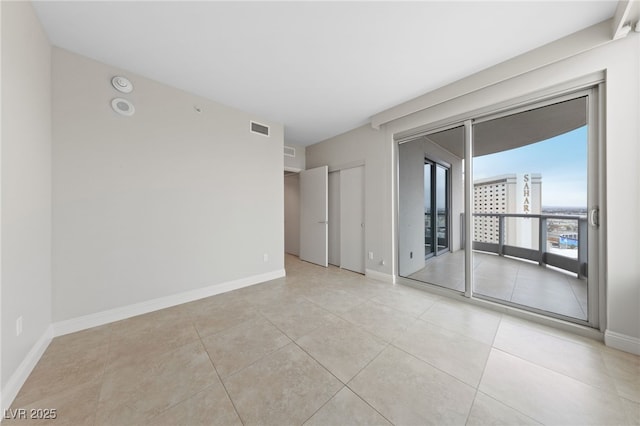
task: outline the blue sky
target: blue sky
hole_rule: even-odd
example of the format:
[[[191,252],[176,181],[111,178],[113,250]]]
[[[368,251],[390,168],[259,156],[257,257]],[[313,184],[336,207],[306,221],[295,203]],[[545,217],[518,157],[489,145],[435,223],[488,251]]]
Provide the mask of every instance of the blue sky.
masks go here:
[[[474,180],[510,173],[540,173],[542,177],[542,205],[558,207],[587,207],[587,126],[569,132],[540,142],[516,149],[474,158],[473,167]]]

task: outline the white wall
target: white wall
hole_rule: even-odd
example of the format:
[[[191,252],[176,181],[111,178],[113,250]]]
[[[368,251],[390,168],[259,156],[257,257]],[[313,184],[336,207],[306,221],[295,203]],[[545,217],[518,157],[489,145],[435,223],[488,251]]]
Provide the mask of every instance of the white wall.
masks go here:
[[[340,169],[365,164],[365,254],[373,252],[373,259],[366,258],[365,269],[367,274],[376,274],[379,278],[387,277],[391,280],[393,252],[392,237],[392,228],[387,224],[392,221],[393,207],[391,203],[391,164],[388,160],[391,154],[392,147],[386,143],[385,132],[372,129],[368,124],[330,139],[307,147],[306,154],[307,169],[327,165],[331,169]]]
[[[299,178],[298,174],[284,176],[284,199],[285,203],[284,214],[285,229],[284,227],[285,239],[285,252],[294,255],[299,255],[300,229],[300,199]]]
[[[15,382],[19,366],[47,333],[51,322],[51,71],[50,66],[51,48],[30,2],[2,2],[2,102],[1,197],[2,201],[1,236],[2,253],[1,266],[1,383],[5,401],[18,389],[7,389],[8,384],[21,385]],[[16,337],[16,318],[23,317],[23,333]]]
[[[61,321],[255,276],[284,271],[283,126],[60,49],[53,49],[53,320]],[[110,100],[119,95],[110,85],[111,76],[123,74],[132,80],[135,90],[127,97],[136,105],[134,117],[119,116],[110,109]],[[249,119],[271,126],[271,138],[249,133]],[[194,111],[194,105],[202,108],[201,114]]]

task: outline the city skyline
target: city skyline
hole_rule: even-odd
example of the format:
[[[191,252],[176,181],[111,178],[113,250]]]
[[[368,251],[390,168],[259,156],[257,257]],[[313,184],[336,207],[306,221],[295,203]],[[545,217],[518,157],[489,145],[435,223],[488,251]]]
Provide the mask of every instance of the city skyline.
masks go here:
[[[542,177],[542,206],[547,207],[587,207],[587,126],[583,126],[572,131],[532,144],[511,150],[475,157],[473,162],[474,180],[513,173],[540,173]]]

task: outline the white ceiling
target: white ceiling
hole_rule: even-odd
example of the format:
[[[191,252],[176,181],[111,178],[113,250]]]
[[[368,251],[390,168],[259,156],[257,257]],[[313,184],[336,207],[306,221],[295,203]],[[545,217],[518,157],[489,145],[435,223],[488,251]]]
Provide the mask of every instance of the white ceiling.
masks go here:
[[[283,124],[286,143],[309,145],[366,123],[373,114],[537,47],[612,17],[617,1],[573,1],[371,2],[222,2],[150,1],[136,2],[50,1],[33,3],[52,44]]]

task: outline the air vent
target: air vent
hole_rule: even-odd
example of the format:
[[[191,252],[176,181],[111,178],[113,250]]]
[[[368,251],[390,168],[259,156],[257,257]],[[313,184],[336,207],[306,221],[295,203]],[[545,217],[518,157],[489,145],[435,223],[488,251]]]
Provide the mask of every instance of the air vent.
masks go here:
[[[264,136],[269,136],[269,130],[270,130],[268,126],[264,125],[251,121],[250,124],[250,132],[260,134]]]
[[[288,146],[284,146],[284,156],[291,157],[295,157],[296,155],[295,148],[293,147]]]

